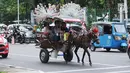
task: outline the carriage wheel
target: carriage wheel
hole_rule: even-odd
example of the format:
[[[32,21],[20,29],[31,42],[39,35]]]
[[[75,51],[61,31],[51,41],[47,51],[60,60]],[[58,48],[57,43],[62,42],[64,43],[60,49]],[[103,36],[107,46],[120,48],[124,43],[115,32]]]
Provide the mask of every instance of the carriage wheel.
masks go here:
[[[40,57],[40,61],[43,63],[47,63],[49,59],[49,53],[47,49],[41,49],[39,56]]]
[[[71,61],[73,58],[73,54],[72,50],[69,50],[65,52],[63,58],[64,56],[64,60],[67,62],[71,62]]]
[[[106,51],[109,52],[110,52],[111,48],[106,48]]]

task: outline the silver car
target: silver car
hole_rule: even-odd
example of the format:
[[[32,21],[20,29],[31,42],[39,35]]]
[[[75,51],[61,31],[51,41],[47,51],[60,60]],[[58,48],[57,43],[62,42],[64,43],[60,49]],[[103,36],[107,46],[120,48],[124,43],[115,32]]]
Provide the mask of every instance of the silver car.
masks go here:
[[[35,39],[35,34],[33,32],[33,27],[30,25],[25,24],[20,26],[19,27],[20,31],[23,31],[25,34],[25,41],[26,43],[30,43],[31,41]]]

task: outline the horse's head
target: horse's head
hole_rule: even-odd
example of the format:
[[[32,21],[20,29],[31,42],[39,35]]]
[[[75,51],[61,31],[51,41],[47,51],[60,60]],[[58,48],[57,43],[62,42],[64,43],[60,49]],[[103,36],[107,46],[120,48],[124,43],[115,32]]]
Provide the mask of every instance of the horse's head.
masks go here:
[[[98,45],[100,42],[98,38],[99,34],[98,32],[98,28],[94,27],[93,29],[92,27],[91,33],[91,37],[94,43],[95,41]]]

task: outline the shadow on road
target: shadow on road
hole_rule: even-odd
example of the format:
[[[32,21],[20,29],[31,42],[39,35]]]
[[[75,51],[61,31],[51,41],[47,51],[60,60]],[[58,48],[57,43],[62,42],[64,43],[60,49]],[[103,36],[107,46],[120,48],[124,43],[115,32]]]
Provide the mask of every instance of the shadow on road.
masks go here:
[[[0,59],[3,59],[1,56]]]
[[[67,67],[71,67],[75,68],[73,67],[78,68],[90,68],[91,66],[90,67],[88,63],[85,63],[85,65],[82,65],[82,63],[70,62],[66,64],[66,62],[64,61],[61,62],[57,61],[59,62],[54,62],[50,61],[49,63],[43,65],[52,66],[56,66],[54,67],[58,66],[59,68],[59,66],[64,67],[62,66]]]
[[[8,58],[4,58],[0,57],[0,60],[10,59]]]

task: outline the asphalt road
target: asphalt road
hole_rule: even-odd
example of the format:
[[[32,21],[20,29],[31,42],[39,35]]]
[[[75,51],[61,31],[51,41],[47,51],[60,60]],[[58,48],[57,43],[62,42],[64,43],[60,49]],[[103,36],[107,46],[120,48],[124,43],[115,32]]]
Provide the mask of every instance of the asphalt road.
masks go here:
[[[110,52],[105,52],[105,50],[103,49],[99,49],[95,52],[91,52],[91,56],[93,64],[93,67],[89,66],[88,62],[88,58],[86,54],[85,60],[85,64],[86,65],[82,66],[82,63],[77,63],[77,58],[76,60],[75,54],[73,59],[71,63],[66,64],[62,56],[58,57],[57,59],[51,58],[47,64],[42,64],[39,59],[39,53],[40,49],[35,47],[34,44],[28,44],[19,45],[21,44],[16,44],[14,45],[10,45],[10,53],[8,58],[6,59],[4,59],[0,58],[0,65],[4,65],[4,64],[8,65],[12,65],[17,66],[28,68],[39,70],[41,70],[46,73],[130,73],[130,61],[126,53],[121,53],[117,50],[113,50]],[[80,49],[78,53],[79,53],[80,56],[82,56],[82,49]]]

